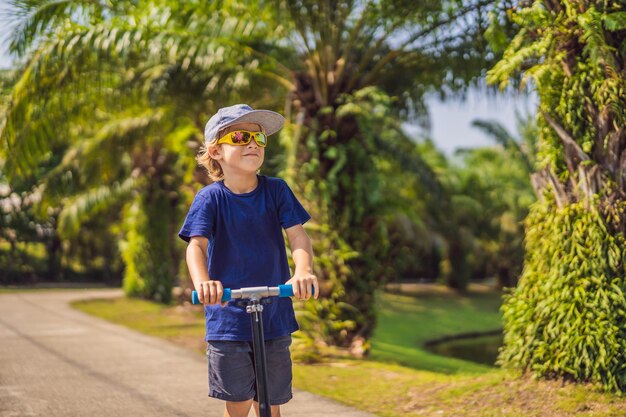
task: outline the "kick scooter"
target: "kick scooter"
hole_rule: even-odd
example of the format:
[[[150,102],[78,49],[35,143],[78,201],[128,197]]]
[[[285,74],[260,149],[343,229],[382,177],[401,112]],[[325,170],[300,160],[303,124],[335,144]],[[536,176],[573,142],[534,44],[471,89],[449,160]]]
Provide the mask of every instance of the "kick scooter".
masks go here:
[[[238,305],[246,305],[246,311],[250,315],[252,326],[254,359],[257,393],[260,415],[262,417],[271,417],[271,412],[268,385],[267,364],[264,339],[262,315],[263,305],[271,301],[266,299],[271,296],[286,297],[290,297],[294,295],[292,285],[288,284],[275,287],[267,287],[267,286],[243,288],[236,290],[232,290],[228,288],[223,289],[222,303],[234,299],[244,299],[248,302],[238,302]],[[200,304],[197,292],[193,290],[192,295],[192,304]]]

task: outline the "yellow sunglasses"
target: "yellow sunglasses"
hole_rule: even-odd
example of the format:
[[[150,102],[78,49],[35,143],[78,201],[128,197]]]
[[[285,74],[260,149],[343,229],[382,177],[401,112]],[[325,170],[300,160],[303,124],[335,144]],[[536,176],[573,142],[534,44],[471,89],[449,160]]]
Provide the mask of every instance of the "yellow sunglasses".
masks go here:
[[[218,138],[217,144],[224,143],[237,146],[242,146],[246,145],[250,143],[253,138],[259,147],[267,147],[267,137],[265,133],[261,132],[253,132],[241,130],[237,130],[226,134],[219,139]]]

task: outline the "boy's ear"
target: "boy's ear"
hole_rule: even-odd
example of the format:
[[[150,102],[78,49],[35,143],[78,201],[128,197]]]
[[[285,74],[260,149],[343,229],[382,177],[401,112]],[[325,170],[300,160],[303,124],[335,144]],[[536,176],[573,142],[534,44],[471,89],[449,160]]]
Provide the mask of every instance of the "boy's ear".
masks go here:
[[[207,148],[207,152],[212,159],[218,160],[222,158],[222,148],[219,144],[214,146],[210,146]]]

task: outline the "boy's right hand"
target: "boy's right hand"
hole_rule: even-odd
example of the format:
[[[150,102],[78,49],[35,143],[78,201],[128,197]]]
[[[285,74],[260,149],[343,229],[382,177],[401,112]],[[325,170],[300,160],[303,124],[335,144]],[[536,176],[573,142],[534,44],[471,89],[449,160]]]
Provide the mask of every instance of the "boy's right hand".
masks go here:
[[[223,287],[221,282],[216,280],[210,280],[208,281],[204,281],[200,283],[200,288],[197,289],[198,299],[202,304],[207,305],[213,305],[220,304],[224,307],[228,302],[222,302],[223,291]]]

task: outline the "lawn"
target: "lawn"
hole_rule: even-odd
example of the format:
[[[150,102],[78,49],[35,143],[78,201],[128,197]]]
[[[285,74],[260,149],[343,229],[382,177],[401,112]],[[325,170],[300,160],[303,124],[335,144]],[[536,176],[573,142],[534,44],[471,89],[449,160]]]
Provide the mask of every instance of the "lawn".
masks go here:
[[[44,283],[27,286],[23,285],[6,285],[0,286],[0,294],[31,292],[64,291],[88,290],[94,288],[111,288],[111,287],[98,283],[79,283],[81,282],[71,283],[55,282],[53,283]]]
[[[558,381],[539,381],[496,368],[436,355],[425,350],[422,345],[427,340],[462,332],[492,330],[501,327],[499,312],[500,294],[493,292],[477,292],[462,296],[439,289],[431,291],[422,287],[413,294],[380,293],[377,298],[378,326],[372,341],[372,352],[367,360],[358,360],[334,357],[317,364],[295,364],[294,369],[294,386],[385,417],[400,416],[518,416],[523,417],[542,416],[626,416],[626,401],[621,397],[603,393],[590,386],[569,384]],[[161,337],[195,350],[200,354],[204,353],[202,309],[194,306],[164,306],[140,300],[117,299],[80,302],[74,304],[76,308],[151,335]]]
[[[440,290],[430,291],[428,286],[422,286],[411,295],[393,293],[382,293],[377,297],[378,323],[372,342],[373,346],[371,359],[386,362],[393,362],[414,368],[448,374],[461,372],[480,373],[489,372],[492,368],[470,362],[443,357],[429,352],[421,346],[428,340],[471,331],[487,331],[501,328],[499,308],[502,296],[497,292],[475,292],[462,296]]]

